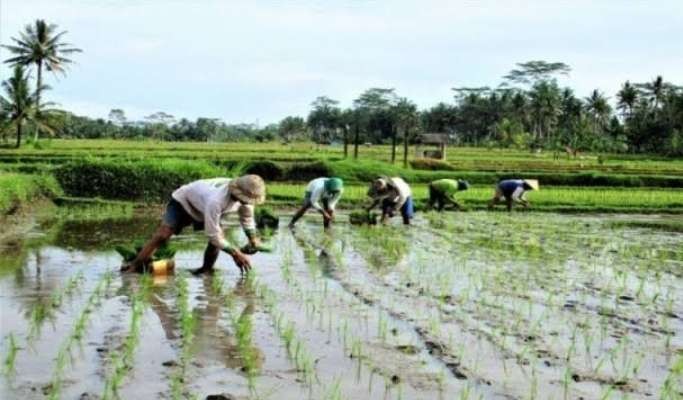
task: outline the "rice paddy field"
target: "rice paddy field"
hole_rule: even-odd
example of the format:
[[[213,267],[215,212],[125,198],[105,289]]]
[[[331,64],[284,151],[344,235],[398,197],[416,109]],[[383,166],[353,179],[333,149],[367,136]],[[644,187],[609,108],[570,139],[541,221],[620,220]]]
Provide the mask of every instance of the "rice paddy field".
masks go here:
[[[157,225],[157,213],[108,210],[64,210],[35,218],[12,233],[5,232],[0,253],[1,362],[0,398],[109,399],[678,399],[683,391],[683,246],[682,219],[676,216],[654,215],[471,212],[463,213],[420,213],[413,226],[405,228],[396,221],[388,226],[360,227],[347,224],[343,214],[332,230],[324,232],[318,217],[310,215],[293,230],[281,228],[268,237],[275,251],[254,255],[254,271],[243,278],[227,256],[221,256],[214,275],[195,278],[188,271],[200,264],[205,241],[201,233],[188,233],[177,237],[176,274],[157,278],[117,272],[121,260],[112,247],[146,237]],[[231,219],[227,229],[235,242],[245,241]]]
[[[389,146],[362,146],[358,160],[344,159],[342,146],[266,143],[165,143],[99,140],[52,140],[35,147],[0,149],[0,355],[0,399],[535,399],[681,399],[683,388],[683,160],[647,156],[586,154],[579,157],[501,149],[452,148],[445,163],[411,158],[409,167],[389,163]],[[267,174],[268,205],[281,217],[280,229],[264,233],[273,252],[252,255],[253,272],[243,277],[228,256],[220,256],[214,275],[196,277],[189,272],[201,264],[206,240],[202,233],[187,231],[174,239],[176,272],[167,276],[121,275],[115,247],[145,240],[154,231],[169,193],[184,182],[205,177],[235,175],[251,171]],[[355,226],[348,223],[348,213],[366,204],[367,181],[380,174],[403,176],[412,186],[418,209],[414,225]],[[336,224],[325,232],[320,216],[310,213],[292,230],[284,228],[301,200],[307,179],[318,174],[340,175],[347,181]],[[541,191],[529,193],[530,210],[484,211],[497,179],[507,176],[540,179]],[[472,188],[457,195],[466,212],[425,212],[428,181],[446,177],[470,179]],[[224,226],[235,245],[247,242],[230,216]]]
[[[408,167],[403,168],[401,160],[390,164],[391,148],[383,145],[360,146],[358,159],[344,158],[342,145],[320,146],[309,143],[192,143],[110,140],[62,140],[57,139],[19,149],[0,148],[0,181],[8,182],[4,187],[14,190],[15,203],[25,201],[26,189],[16,179],[16,175],[47,177],[54,177],[63,190],[55,190],[51,181],[48,187],[50,193],[65,200],[89,198],[162,204],[175,187],[192,180],[204,177],[229,176],[252,172],[262,174],[268,183],[269,200],[272,206],[294,206],[301,201],[304,186],[308,180],[320,176],[340,176],[347,182],[347,189],[341,207],[352,208],[366,201],[365,188],[370,180],[380,175],[400,176],[413,186],[418,206],[427,198],[427,183],[442,178],[467,179],[473,186],[470,190],[459,195],[466,207],[473,210],[483,209],[493,192],[493,185],[503,178],[531,178],[540,180],[542,190],[529,197],[536,211],[567,212],[599,212],[683,214],[683,159],[643,155],[613,154],[584,154],[574,157],[548,151],[537,153],[522,150],[453,147],[448,150],[448,161],[433,161],[415,158],[415,149],[411,146]],[[16,207],[7,191],[0,193],[0,212]]]

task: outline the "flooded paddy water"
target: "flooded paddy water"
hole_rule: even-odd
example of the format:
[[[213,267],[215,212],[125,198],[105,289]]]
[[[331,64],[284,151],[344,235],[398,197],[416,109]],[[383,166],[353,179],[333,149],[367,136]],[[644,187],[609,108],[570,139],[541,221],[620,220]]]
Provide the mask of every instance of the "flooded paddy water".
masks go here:
[[[187,271],[200,265],[205,242],[200,232],[177,237],[176,275],[149,279],[133,274],[118,274],[120,259],[113,246],[145,238],[157,224],[156,212],[125,219],[91,221],[77,219],[44,221],[3,241],[0,251],[0,331],[3,375],[0,379],[0,398],[129,399],[204,398],[221,399],[614,399],[678,398],[682,379],[673,367],[683,356],[683,235],[646,222],[674,219],[668,216],[574,216],[543,213],[473,213],[420,214],[414,226],[354,227],[341,222],[325,234],[318,218],[305,219],[293,232],[283,227],[270,238],[275,251],[253,255],[254,273],[244,280],[228,256],[220,256],[214,276],[193,277]],[[641,223],[636,226],[622,223],[635,218]]]

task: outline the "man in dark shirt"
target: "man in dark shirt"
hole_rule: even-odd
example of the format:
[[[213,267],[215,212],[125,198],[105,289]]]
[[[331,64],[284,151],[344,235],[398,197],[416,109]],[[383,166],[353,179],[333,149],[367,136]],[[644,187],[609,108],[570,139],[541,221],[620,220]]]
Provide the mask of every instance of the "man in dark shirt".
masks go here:
[[[537,180],[527,179],[510,179],[501,181],[497,184],[493,198],[489,203],[489,209],[494,207],[498,203],[505,200],[508,211],[511,211],[513,202],[517,202],[521,204],[526,208],[529,206],[529,201],[524,197],[527,191],[539,189],[539,185]]]

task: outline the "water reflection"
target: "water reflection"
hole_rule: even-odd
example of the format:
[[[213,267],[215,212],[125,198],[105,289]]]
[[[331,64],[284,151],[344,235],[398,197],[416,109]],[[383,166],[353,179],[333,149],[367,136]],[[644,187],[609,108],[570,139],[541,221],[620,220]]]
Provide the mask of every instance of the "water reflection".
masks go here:
[[[194,339],[192,343],[194,359],[198,359],[205,363],[212,361],[222,366],[246,373],[250,369],[259,368],[264,359],[263,351],[254,347],[250,337],[241,343],[236,332],[242,327],[251,325],[253,316],[257,308],[256,298],[252,284],[245,279],[239,279],[231,289],[223,289],[223,293],[216,293],[213,287],[213,279],[221,279],[217,276],[204,276],[200,278],[192,278],[190,285],[195,302],[192,312],[196,322],[194,329]],[[181,333],[180,318],[176,304],[175,276],[156,277],[148,298],[150,309],[157,318],[167,340],[175,345],[179,342]],[[138,274],[123,274],[121,287],[117,294],[126,296],[128,302],[132,301],[131,297],[139,288],[141,284]]]

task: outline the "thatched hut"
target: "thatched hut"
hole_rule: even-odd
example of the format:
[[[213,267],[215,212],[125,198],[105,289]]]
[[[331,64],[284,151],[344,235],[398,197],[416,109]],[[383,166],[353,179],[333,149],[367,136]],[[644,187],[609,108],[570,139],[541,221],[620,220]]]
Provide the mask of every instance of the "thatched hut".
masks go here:
[[[448,134],[442,133],[426,133],[419,136],[416,142],[416,157],[440,159],[441,160],[446,160],[446,149],[449,139]],[[433,146],[436,148],[430,149],[426,149],[425,146]]]

